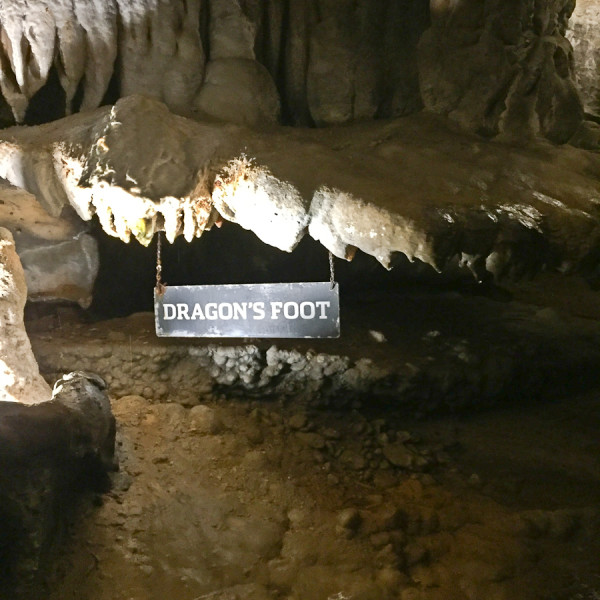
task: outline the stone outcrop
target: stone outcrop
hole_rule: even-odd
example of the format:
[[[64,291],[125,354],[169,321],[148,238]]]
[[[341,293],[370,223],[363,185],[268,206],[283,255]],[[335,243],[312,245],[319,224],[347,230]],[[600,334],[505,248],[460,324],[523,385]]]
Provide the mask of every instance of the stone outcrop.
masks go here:
[[[82,372],[66,375],[55,387],[52,400],[32,406],[0,401],[0,536],[2,540],[0,548],[3,570],[0,592],[1,597],[31,599],[45,596],[39,586],[52,551],[60,541],[72,508],[80,492],[90,487],[100,489],[107,470],[114,470],[115,421],[111,411],[105,384],[98,376]]]
[[[161,99],[175,112],[188,115],[192,111],[235,122],[256,125],[278,120],[282,104],[285,122],[304,125],[337,123],[357,119],[405,114],[420,107],[416,68],[416,42],[428,23],[427,0],[390,2],[386,0],[364,3],[297,0],[293,2],[242,0],[84,0],[74,4],[69,0],[28,0],[0,7],[0,24],[4,32],[0,48],[0,88],[18,123],[25,121],[29,102],[42,87],[50,85],[54,74],[64,93],[66,115],[73,110],[88,110],[99,106],[107,92],[115,97],[141,93]]]
[[[36,404],[49,400],[51,395],[49,387],[40,374],[23,322],[24,308],[27,296],[27,290],[23,269],[16,252],[13,237],[7,229],[0,227],[0,401],[16,402],[26,404]]]
[[[574,0],[556,0],[532,3],[524,0],[506,2],[471,0],[461,1],[431,0],[432,27],[422,36],[419,45],[419,73],[422,96],[427,109],[447,115],[466,129],[488,136],[501,135],[512,140],[540,135],[558,143],[567,142],[576,132],[583,118],[583,108],[574,83],[572,48],[565,36],[568,19],[575,5]]]

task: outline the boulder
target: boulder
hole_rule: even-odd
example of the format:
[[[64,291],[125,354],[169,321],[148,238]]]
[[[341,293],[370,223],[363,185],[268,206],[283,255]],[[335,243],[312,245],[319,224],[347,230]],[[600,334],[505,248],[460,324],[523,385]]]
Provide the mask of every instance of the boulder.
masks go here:
[[[17,251],[25,273],[28,299],[32,301],[62,299],[76,302],[85,308],[91,303],[93,286],[99,267],[99,260],[97,242],[87,231],[88,225],[78,218],[71,206],[63,206],[60,217],[54,217],[46,211],[33,195],[4,181],[0,181],[0,225],[5,227],[13,234]]]
[[[64,376],[55,387],[52,400],[31,406],[9,402],[0,401],[0,540],[0,557],[3,567],[3,576],[0,585],[0,596],[21,599],[39,598],[46,595],[41,587],[49,557],[60,542],[68,521],[72,517],[78,494],[87,489],[102,490],[106,484],[106,470],[114,470],[115,423],[104,382],[98,376],[88,373],[72,373]]]

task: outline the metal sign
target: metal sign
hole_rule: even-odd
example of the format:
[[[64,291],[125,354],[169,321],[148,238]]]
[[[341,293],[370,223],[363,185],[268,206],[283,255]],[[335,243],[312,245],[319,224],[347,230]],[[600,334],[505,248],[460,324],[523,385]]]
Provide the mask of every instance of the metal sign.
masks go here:
[[[162,288],[163,293],[154,292],[156,335],[162,337],[217,337],[290,338],[337,338],[340,334],[339,303],[339,287],[337,282],[332,289],[331,282],[196,286],[167,286]]]

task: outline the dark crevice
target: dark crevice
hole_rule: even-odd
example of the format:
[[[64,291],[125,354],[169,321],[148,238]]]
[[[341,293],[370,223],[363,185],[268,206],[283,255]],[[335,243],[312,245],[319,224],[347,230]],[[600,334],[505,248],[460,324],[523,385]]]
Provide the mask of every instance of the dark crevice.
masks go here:
[[[30,100],[25,116],[24,123],[28,125],[36,125],[59,119],[65,116],[66,102],[66,95],[61,84],[56,67],[52,66],[49,72],[47,82]]]
[[[210,42],[210,14],[211,12],[209,0],[201,0],[201,8],[199,16],[199,31],[206,63],[210,60],[211,53]]]

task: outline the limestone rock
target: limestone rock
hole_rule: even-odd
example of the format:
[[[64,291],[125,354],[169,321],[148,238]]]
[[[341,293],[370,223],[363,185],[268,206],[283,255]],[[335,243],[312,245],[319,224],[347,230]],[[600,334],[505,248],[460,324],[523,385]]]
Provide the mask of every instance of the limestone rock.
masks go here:
[[[77,434],[72,436],[69,452],[80,459],[92,457],[106,470],[111,470],[114,466],[114,453],[116,429],[115,419],[112,412],[107,390],[107,384],[99,375],[88,372],[77,371],[66,374],[55,383],[52,392],[52,400],[70,411],[72,420],[76,425]]]
[[[256,59],[254,49],[256,39],[258,24],[251,19],[244,11],[239,0],[212,0],[211,5],[210,36],[211,59],[232,58],[244,58],[252,60]]]
[[[422,37],[419,46],[419,72],[421,91],[426,108],[447,115],[467,129],[489,136],[500,134],[513,140],[539,135],[559,143],[569,141],[583,119],[583,111],[574,81],[571,46],[565,37],[567,21],[574,7],[574,0],[557,0],[535,4],[533,11],[526,0],[510,3],[473,0],[457,3],[433,0],[431,4],[432,26]]]
[[[7,229],[0,227],[0,320],[1,324],[0,339],[0,400],[30,404],[35,404],[49,400],[51,396],[50,389],[39,373],[39,369],[23,324],[23,316],[27,293],[24,272],[16,252],[13,237]]]
[[[215,189],[213,193],[213,200],[218,211],[227,219],[255,232],[261,240],[282,250],[291,251],[299,243],[305,232],[309,220],[305,201],[295,187],[275,177],[265,169],[253,164],[244,157],[239,160],[234,160],[215,181]]]
[[[38,588],[53,550],[60,541],[68,520],[72,517],[69,508],[76,493],[86,488],[97,486],[96,492],[106,483],[106,470],[114,469],[115,422],[111,410],[107,392],[101,379],[93,374],[73,373],[64,376],[57,386],[52,400],[31,406],[10,402],[0,402],[0,536],[10,547],[9,559],[4,564],[0,593],[4,597],[34,598],[46,595]],[[5,594],[5,586],[17,581],[23,595]]]
[[[20,242],[17,248],[25,271],[28,291],[28,298],[33,301],[48,300],[69,300],[77,303],[85,309],[91,304],[94,284],[99,268],[99,259],[97,242],[90,234],[82,233],[72,239],[55,243],[40,243],[27,246]]]
[[[235,122],[260,124],[278,119],[280,97],[284,122],[301,125],[342,123],[376,116],[391,117],[415,112],[422,106],[418,81],[427,107],[448,115],[469,129],[492,135],[541,134],[557,142],[569,140],[581,119],[581,109],[573,84],[570,46],[564,38],[566,22],[575,2],[571,0],[539,1],[531,11],[527,0],[506,3],[472,0],[458,3],[439,0],[378,0],[362,3],[325,0],[299,0],[292,2],[245,0],[107,0],[23,0],[3,4],[0,10],[2,30],[0,88],[18,123],[24,121],[30,101],[41,88],[51,89],[55,70],[65,94],[65,113],[97,108],[107,95],[123,97],[136,93],[157,97],[179,114],[190,115],[193,110]],[[593,19],[589,21],[588,0],[579,10],[589,22],[590,35],[582,31],[578,39],[593,39]],[[417,43],[430,20],[430,11],[434,26],[424,35],[417,61]],[[588,75],[580,75],[593,83],[594,65],[586,58]],[[589,57],[583,40],[576,51]]]
[[[91,302],[93,285],[99,268],[99,261],[97,243],[93,237],[86,233],[87,227],[75,214],[70,206],[64,207],[60,217],[55,217],[47,213],[33,196],[24,190],[0,181],[0,224],[10,230],[15,240],[16,248],[24,270],[29,300],[64,299],[74,301],[86,308]]]
[[[132,236],[146,246],[158,228],[164,229],[170,242],[181,234],[189,241],[225,218],[253,231],[264,242],[290,252],[307,232],[337,256],[350,260],[358,248],[390,268],[398,252],[441,270],[456,263],[472,271],[478,279],[529,276],[549,266],[569,271],[583,265],[593,268],[600,237],[599,223],[592,199],[597,196],[597,183],[592,174],[600,168],[598,154],[572,148],[532,142],[523,150],[458,133],[447,126],[445,120],[426,113],[407,119],[323,130],[273,129],[264,134],[235,125],[194,121],[172,114],[165,105],[153,99],[131,96],[110,107],[36,128],[11,128],[0,135],[0,176],[34,194],[47,211],[58,216],[67,203],[86,221],[96,213],[105,232],[128,242]]]
[[[144,94],[153,96],[165,102],[175,113],[189,113],[194,98],[202,83],[205,59],[198,27],[201,0],[171,0],[167,2],[154,0],[117,0],[120,21],[118,54],[120,67],[119,73],[120,95]]]
[[[101,101],[110,81],[117,52],[116,36],[117,30],[115,0],[90,0],[73,4],[70,0],[57,0],[52,2],[44,0],[25,1],[16,3],[4,3],[0,9],[0,20],[4,34],[0,50],[3,66],[0,75],[0,87],[4,96],[11,107],[17,122],[22,122],[30,99],[46,83],[51,66],[56,63],[60,81],[66,91],[67,114],[79,83],[83,82],[82,108],[95,108]]]
[[[600,4],[595,0],[578,0],[569,22],[569,29],[566,34],[573,47],[573,58],[575,66],[575,75],[577,86],[580,91],[585,111],[600,118]]]
[[[318,126],[344,123],[359,119],[367,119],[375,117],[383,101],[385,70],[383,56],[387,49],[385,32],[390,14],[394,9],[379,2],[358,4],[344,0],[336,3],[320,2],[321,20],[312,27],[309,46],[307,76],[307,97],[312,118]],[[389,115],[391,106],[383,111]]]
[[[251,126],[277,123],[280,112],[279,97],[274,83],[267,69],[256,61],[245,58],[222,58],[209,61],[207,65],[204,83],[194,102],[196,111],[226,121]]]

